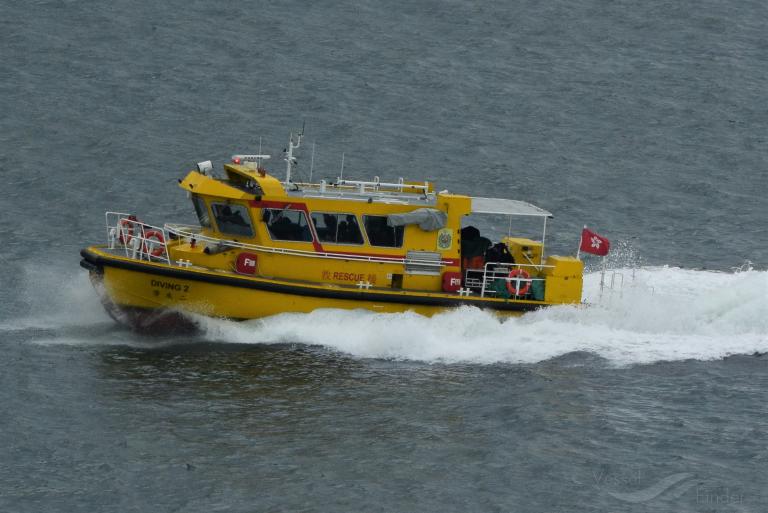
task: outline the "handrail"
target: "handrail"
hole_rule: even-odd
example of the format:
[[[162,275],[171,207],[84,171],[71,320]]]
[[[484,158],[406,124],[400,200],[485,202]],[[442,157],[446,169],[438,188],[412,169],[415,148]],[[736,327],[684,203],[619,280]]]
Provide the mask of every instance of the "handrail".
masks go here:
[[[444,260],[439,261],[419,259],[410,259],[406,257],[369,256],[328,252],[314,252],[302,250],[255,245],[227,239],[222,239],[201,235],[201,226],[165,223],[162,227],[145,223],[126,213],[107,211],[105,215],[108,245],[109,249],[116,249],[119,241],[127,257],[140,260],[162,262],[171,265],[168,247],[168,240],[175,237],[216,244],[220,246],[244,249],[261,252],[315,258],[361,261],[375,263],[416,264],[438,268],[451,264],[453,262]],[[556,266],[545,265],[493,262],[485,262],[482,272],[481,298],[486,296],[488,281],[502,279],[508,282],[516,281],[516,291],[520,291],[520,282],[531,283],[535,281],[545,281],[545,278],[534,278],[508,277],[512,269],[532,268],[538,271]],[[153,231],[162,233],[162,240],[151,239],[146,235]],[[157,251],[159,245],[163,247],[162,253]],[[467,275],[474,269],[466,269]],[[612,289],[615,275],[611,283]],[[623,284],[623,274],[620,278]]]
[[[105,216],[108,246],[111,250],[116,248],[118,242],[122,245],[126,256],[134,259],[150,261],[160,261],[170,265],[170,259],[167,245],[168,233],[163,227],[147,224],[126,213],[106,211]],[[160,233],[162,240],[150,238],[151,232]],[[156,253],[158,246],[162,246],[162,251]],[[114,220],[114,224],[110,224],[110,220]]]
[[[545,281],[545,278],[523,278],[517,277],[513,278],[509,278],[508,274],[514,268],[523,270],[524,267],[533,268],[540,272],[544,268],[553,268],[556,266],[550,265],[522,264],[513,263],[487,262],[484,264],[481,291],[480,297],[485,297],[487,283],[489,279],[489,273],[492,280],[503,279],[508,282],[516,281],[516,291],[519,291],[519,286],[520,282],[527,282],[532,283],[535,281]],[[489,266],[493,266],[494,268],[503,267],[508,268],[508,271],[503,271],[499,276],[498,270],[494,269],[489,272]]]
[[[127,213],[107,211],[105,215],[106,220],[107,238],[110,250],[115,248],[120,240],[126,256],[139,260],[158,261],[171,265],[167,243],[169,239],[175,237],[228,247],[267,253],[314,258],[361,261],[373,263],[416,264],[439,269],[447,265],[452,265],[452,261],[440,260],[410,259],[406,257],[371,256],[329,252],[317,252],[286,248],[264,246],[202,235],[200,226],[166,223],[161,227],[144,223]],[[518,286],[523,282],[544,281],[544,278],[509,278],[508,274],[513,269],[532,268],[539,272],[544,268],[555,268],[551,265],[522,264],[516,263],[486,262],[483,267],[480,297],[486,297],[488,280],[502,279],[509,282],[516,281]],[[151,240],[145,235],[153,230],[162,233],[163,241]],[[155,254],[158,244],[162,244],[164,250],[159,254]],[[128,232],[128,226],[132,226],[132,233]],[[497,271],[500,266],[504,271]]]
[[[438,263],[433,260],[411,259],[403,257],[372,256],[327,252],[317,252],[287,248],[271,247],[245,243],[232,240],[215,238],[201,235],[198,227],[166,223],[164,227],[168,232],[178,236],[219,245],[267,253],[283,254],[293,256],[345,260],[352,260],[376,263],[413,264],[417,264],[439,268],[447,265],[451,265],[451,261],[442,260]]]

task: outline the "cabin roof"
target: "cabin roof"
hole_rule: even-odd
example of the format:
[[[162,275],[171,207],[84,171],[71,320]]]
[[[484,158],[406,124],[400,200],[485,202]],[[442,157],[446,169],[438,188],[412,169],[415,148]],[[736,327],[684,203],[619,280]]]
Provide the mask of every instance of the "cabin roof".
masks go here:
[[[471,210],[467,213],[544,217],[554,217],[550,212],[524,201],[498,198],[473,197],[452,195],[444,191],[440,193],[428,192],[415,193],[409,190],[413,186],[408,183],[382,185],[393,186],[400,190],[378,190],[364,187],[369,182],[353,182],[364,186],[356,186],[329,184],[323,187],[317,184],[296,184],[294,189],[286,189],[281,182],[274,177],[240,165],[225,164],[229,179],[213,178],[192,170],[184,180],[180,181],[180,185],[191,192],[236,199],[245,199],[256,196],[265,196],[270,198],[283,197],[310,199],[344,200],[353,202],[380,203],[396,205],[409,205],[421,207],[432,207],[436,205],[438,196],[462,197],[471,200]]]
[[[420,196],[415,194],[400,194],[389,192],[370,192],[360,193],[351,189],[342,190],[330,187],[324,192],[320,192],[318,188],[306,187],[301,189],[287,192],[290,197],[295,197],[313,199],[319,199],[342,200],[358,202],[369,202],[406,205],[431,206],[435,205],[436,201],[434,194],[425,195]]]
[[[523,216],[548,217],[553,217],[552,213],[524,201],[496,198],[471,197],[471,213],[488,214],[497,214]]]

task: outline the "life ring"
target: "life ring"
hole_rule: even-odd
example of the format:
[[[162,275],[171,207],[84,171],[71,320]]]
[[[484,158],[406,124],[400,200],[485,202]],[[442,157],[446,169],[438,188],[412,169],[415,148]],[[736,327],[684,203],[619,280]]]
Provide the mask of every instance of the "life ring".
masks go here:
[[[118,239],[120,243],[126,246],[133,238],[138,220],[133,214],[127,218],[121,219],[118,224],[118,230],[119,234]]]
[[[155,230],[150,230],[145,233],[144,252],[149,254],[154,257],[161,257],[165,252],[165,240],[162,232]]]
[[[519,269],[514,269],[509,274],[506,283],[506,288],[511,295],[525,296],[528,292],[531,285],[531,281],[520,282],[523,280],[527,280],[531,277],[525,270]],[[517,283],[517,291],[515,284],[514,286],[513,281]]]

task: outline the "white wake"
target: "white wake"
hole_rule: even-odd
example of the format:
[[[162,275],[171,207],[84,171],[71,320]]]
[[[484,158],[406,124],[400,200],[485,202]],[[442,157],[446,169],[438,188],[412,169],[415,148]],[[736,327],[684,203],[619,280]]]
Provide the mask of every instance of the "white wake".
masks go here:
[[[731,273],[691,270],[669,267],[648,267],[637,270],[623,269],[624,289],[600,294],[600,273],[586,275],[584,300],[590,305],[553,307],[517,317],[501,318],[492,313],[468,307],[453,310],[428,318],[411,313],[382,314],[359,310],[321,310],[308,314],[283,314],[260,320],[239,323],[216,319],[198,318],[203,340],[232,343],[259,344],[295,343],[321,346],[362,358],[385,358],[431,362],[534,363],[577,351],[591,352],[619,365],[688,359],[709,360],[731,355],[768,352],[768,271],[752,271]],[[134,344],[147,347],[164,341],[139,337],[123,330],[116,330],[99,303],[85,272],[77,269],[40,271],[40,266],[27,271],[21,291],[30,306],[29,315],[0,322],[0,331],[41,330],[39,342],[78,344]]]
[[[588,306],[561,306],[529,313],[521,317],[501,318],[492,313],[468,307],[454,310],[429,318],[410,313],[380,314],[365,311],[321,310],[308,314],[284,314],[261,320],[237,323],[211,319],[200,319],[207,340],[247,343],[300,343],[325,346],[357,357],[414,360],[431,362],[534,363],[576,351],[595,353],[617,364],[647,363],[662,360],[715,359],[730,355],[768,351],[768,271],[726,273],[662,267],[638,269],[632,279],[632,270],[622,270],[625,282],[622,290],[600,294],[600,273],[585,276],[585,296]]]

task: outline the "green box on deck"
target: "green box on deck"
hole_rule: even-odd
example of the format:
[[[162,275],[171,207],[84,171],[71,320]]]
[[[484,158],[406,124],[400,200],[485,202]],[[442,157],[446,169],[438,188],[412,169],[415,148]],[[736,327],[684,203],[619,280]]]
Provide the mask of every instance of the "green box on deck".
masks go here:
[[[509,299],[511,296],[508,290],[506,285],[506,281],[502,279],[496,279],[492,285],[492,289],[496,292],[497,296],[502,298]]]
[[[533,298],[538,301],[543,301],[545,298],[545,280],[537,279],[533,279],[531,286],[531,291]]]

